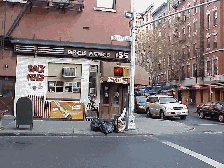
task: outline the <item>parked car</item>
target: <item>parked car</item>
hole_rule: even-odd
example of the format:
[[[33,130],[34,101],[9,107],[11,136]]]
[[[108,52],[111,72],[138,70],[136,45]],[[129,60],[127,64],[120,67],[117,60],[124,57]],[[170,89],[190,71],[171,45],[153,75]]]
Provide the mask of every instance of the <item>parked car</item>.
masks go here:
[[[145,109],[148,117],[158,116],[162,119],[165,119],[171,117],[180,117],[181,119],[185,119],[189,112],[186,105],[182,104],[176,100],[176,99],[171,96],[163,95],[153,95],[149,97],[148,98],[145,105]]]
[[[223,107],[222,103],[216,102],[208,102],[202,105],[197,106],[197,112],[200,118],[203,119],[206,117],[209,117],[213,119],[218,118],[219,121],[222,122],[224,121],[224,105]]]
[[[145,103],[147,98],[144,96],[136,96],[135,99],[135,111],[136,113],[141,112],[145,113]]]

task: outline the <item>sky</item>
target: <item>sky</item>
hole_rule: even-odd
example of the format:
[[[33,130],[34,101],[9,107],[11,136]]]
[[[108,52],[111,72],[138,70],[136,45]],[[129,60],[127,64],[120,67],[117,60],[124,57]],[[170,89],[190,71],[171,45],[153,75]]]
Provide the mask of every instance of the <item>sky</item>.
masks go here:
[[[168,1],[166,0],[136,0],[134,1],[135,7],[135,11],[138,13],[143,13],[147,8],[148,7],[153,3],[154,3],[154,9],[155,9],[161,5],[162,3]]]

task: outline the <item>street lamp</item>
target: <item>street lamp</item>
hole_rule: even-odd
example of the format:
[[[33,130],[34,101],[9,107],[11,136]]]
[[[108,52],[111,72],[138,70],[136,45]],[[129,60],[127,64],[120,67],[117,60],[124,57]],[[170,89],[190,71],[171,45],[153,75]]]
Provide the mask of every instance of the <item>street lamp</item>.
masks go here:
[[[135,116],[133,115],[134,111],[134,104],[135,106],[134,97],[134,84],[135,66],[135,34],[136,24],[135,20],[136,14],[134,8],[134,0],[132,0],[132,9],[133,19],[133,23],[131,31],[132,41],[131,50],[131,54],[130,71],[130,84],[129,101],[129,107],[127,117],[127,124],[126,128],[131,130],[132,129],[136,129],[135,122],[134,123]]]

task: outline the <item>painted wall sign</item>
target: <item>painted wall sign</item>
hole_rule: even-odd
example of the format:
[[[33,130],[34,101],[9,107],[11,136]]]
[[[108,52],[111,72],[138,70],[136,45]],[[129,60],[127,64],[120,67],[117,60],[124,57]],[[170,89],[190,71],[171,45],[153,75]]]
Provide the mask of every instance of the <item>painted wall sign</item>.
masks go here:
[[[28,81],[43,81],[44,79],[44,75],[41,73],[44,73],[45,66],[43,65],[28,65],[28,71],[33,73],[29,73],[27,76]]]

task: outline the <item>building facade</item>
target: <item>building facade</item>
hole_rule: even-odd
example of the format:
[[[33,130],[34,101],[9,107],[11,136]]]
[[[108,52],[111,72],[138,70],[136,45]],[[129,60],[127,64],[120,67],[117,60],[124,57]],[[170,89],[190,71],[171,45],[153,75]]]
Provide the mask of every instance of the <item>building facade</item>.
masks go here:
[[[155,22],[151,22],[155,29],[157,29],[164,38],[167,45],[163,51],[163,56],[159,63],[166,66],[161,66],[161,72],[160,79],[161,83],[176,85],[178,90],[179,95],[178,98],[188,105],[187,101],[190,96],[194,105],[202,104],[208,101],[224,101],[223,76],[223,59],[224,55],[223,50],[223,4],[223,0],[214,2],[201,0],[188,0],[184,1],[174,0],[168,0],[166,4],[161,5],[153,14],[155,16],[152,20],[156,20]],[[164,8],[166,5],[166,11]]]
[[[102,88],[106,88],[103,83],[108,83],[108,90],[115,99],[122,99],[123,94],[127,93],[127,83],[114,81],[104,81],[102,80],[105,69],[102,62],[129,63],[131,50],[129,40],[119,40],[126,36],[130,36],[130,17],[126,14],[131,11],[131,0],[110,0],[106,2],[102,0],[97,0],[59,1],[3,1],[0,4],[1,14],[0,21],[2,24],[0,32],[1,38],[1,70],[0,68],[1,81],[0,90],[2,94],[0,98],[4,103],[0,105],[0,109],[9,109],[8,114],[16,115],[16,102],[21,97],[27,96],[31,97],[33,101],[37,102],[34,108],[34,116],[39,117],[46,118],[54,116],[53,118],[67,118],[64,113],[60,111],[60,106],[68,107],[72,106],[71,110],[73,114],[69,119],[81,119],[85,118],[86,112],[91,110],[92,104],[101,118],[113,118],[113,115],[121,113],[124,106],[123,100],[108,103],[109,107],[116,106],[118,110],[112,114],[113,109],[106,115],[103,114],[104,110],[102,104],[106,103],[100,100],[103,94]],[[119,90],[118,85],[122,85],[123,90]],[[81,110],[84,116],[81,117],[75,114],[81,114]],[[4,106],[8,101],[9,107]],[[48,108],[48,114],[45,114]]]

